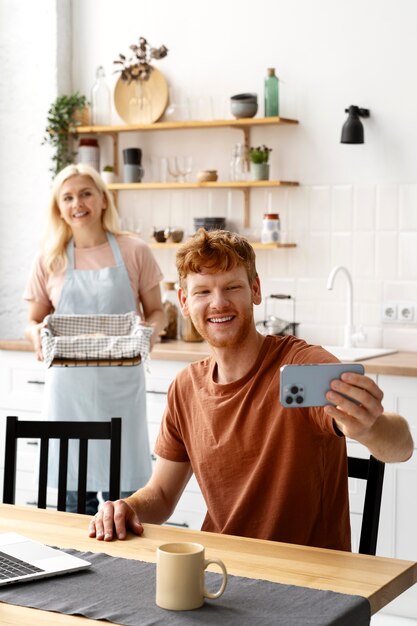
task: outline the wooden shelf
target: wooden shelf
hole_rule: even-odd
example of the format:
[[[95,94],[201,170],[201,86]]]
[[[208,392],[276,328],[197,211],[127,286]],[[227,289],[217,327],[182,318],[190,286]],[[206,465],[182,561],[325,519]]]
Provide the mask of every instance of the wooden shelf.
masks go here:
[[[253,188],[290,187],[299,186],[298,182],[291,181],[263,180],[261,181],[227,181],[205,182],[197,182],[175,183],[176,182],[162,183],[149,182],[141,183],[115,183],[107,185],[110,190],[117,191],[121,191],[136,190],[140,191],[147,190],[180,190],[212,188],[213,189],[232,189],[243,190]]]
[[[277,117],[259,118],[250,118],[202,121],[196,121],[156,122],[152,124],[128,124],[108,126],[79,126],[75,128],[75,132],[79,134],[112,134],[124,132],[135,132],[165,130],[199,129],[208,128],[222,128],[227,127],[240,129],[244,129],[259,126],[298,124],[298,120],[275,116]]]
[[[156,122],[152,124],[129,124],[96,126],[92,125],[79,126],[73,129],[76,134],[91,134],[109,136],[113,144],[113,157],[115,172],[119,172],[119,134],[129,132],[168,131],[172,130],[229,128],[240,130],[243,134],[245,147],[250,148],[250,133],[252,128],[285,125],[298,125],[298,120],[276,116],[264,118],[258,117],[237,119],[199,120],[164,122]],[[250,225],[250,189],[263,188],[294,187],[298,186],[299,182],[272,180],[265,181],[221,181],[201,183],[197,182],[175,183],[176,182],[162,183],[150,182],[130,184],[126,183],[115,183],[108,186],[116,195],[118,191],[169,190],[204,189],[236,189],[243,192],[243,223],[246,228]]]
[[[265,244],[258,242],[250,242],[252,247],[255,249],[267,249],[271,250],[285,248],[295,248],[297,244],[293,243],[273,243]],[[150,248],[155,249],[177,249],[182,243],[175,243],[167,242],[163,243],[153,242],[149,242],[148,244]]]

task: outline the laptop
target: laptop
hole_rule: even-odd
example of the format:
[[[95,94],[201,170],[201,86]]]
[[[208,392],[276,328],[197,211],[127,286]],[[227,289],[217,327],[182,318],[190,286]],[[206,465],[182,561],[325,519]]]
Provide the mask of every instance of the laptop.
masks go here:
[[[50,547],[13,532],[0,533],[0,586],[14,583],[63,574],[89,568],[92,564],[85,560]]]

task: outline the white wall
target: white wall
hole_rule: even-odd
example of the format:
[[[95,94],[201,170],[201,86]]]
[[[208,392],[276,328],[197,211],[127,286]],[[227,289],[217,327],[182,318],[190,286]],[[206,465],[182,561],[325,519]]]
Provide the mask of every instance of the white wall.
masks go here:
[[[264,294],[286,292],[295,295],[302,336],[323,343],[341,343],[345,319],[346,293],[343,277],[338,277],[335,291],[326,291],[326,278],[332,266],[341,262],[353,272],[355,288],[355,322],[366,327],[368,345],[384,345],[417,351],[417,326],[381,325],[379,308],[384,300],[413,300],[417,307],[417,180],[415,171],[417,90],[414,79],[417,54],[417,6],[414,0],[337,0],[296,1],[270,0],[198,3],[188,0],[146,3],[135,0],[73,0],[72,86],[89,96],[97,65],[104,65],[112,90],[115,83],[112,61],[142,34],[156,47],[164,43],[170,50],[167,58],[155,63],[175,90],[176,98],[214,96],[217,105],[236,92],[256,91],[262,103],[263,80],[268,66],[275,66],[281,79],[281,115],[300,119],[299,127],[253,131],[252,143],[270,143],[272,177],[300,181],[300,189],[272,191],[272,205],[280,213],[286,238],[299,244],[296,249],[257,253]],[[150,236],[152,226],[182,225],[191,232],[193,215],[225,215],[232,227],[242,230],[242,198],[239,192],[150,192],[119,194],[119,205],[122,216],[140,216],[145,236]],[[219,170],[220,178],[228,179],[228,165],[233,144],[242,139],[239,130],[217,130],[123,135],[122,145],[140,145],[144,150],[145,177],[150,180],[150,156],[190,152],[194,157],[194,170],[210,166]],[[353,103],[371,109],[371,118],[364,121],[366,144],[359,146],[341,145],[339,140],[346,107]],[[33,251],[33,223],[25,236],[27,210],[22,212],[13,231],[23,233],[15,249],[26,266],[28,253]],[[21,331],[13,321],[22,308],[17,291],[9,300],[0,335],[17,336]],[[267,200],[267,192],[252,191],[251,227],[258,232]],[[167,278],[174,278],[173,252],[156,253]],[[46,194],[47,177],[43,174],[34,187],[39,213]],[[50,87],[33,92],[33,103],[42,108],[41,100],[52,100]],[[112,158],[108,138],[101,141],[103,161]],[[45,122],[31,119],[25,127],[40,133]],[[37,50],[48,43],[23,30]],[[32,155],[45,162],[45,149],[35,144]],[[276,313],[287,317],[290,313],[277,306]],[[17,112],[22,137],[27,133]],[[17,197],[13,188],[8,192],[11,201]],[[26,197],[26,190],[19,190],[18,199]],[[9,289],[14,263],[6,281]],[[256,316],[264,317],[263,305]],[[120,120],[113,110],[113,122]],[[28,0],[19,3],[31,6]]]

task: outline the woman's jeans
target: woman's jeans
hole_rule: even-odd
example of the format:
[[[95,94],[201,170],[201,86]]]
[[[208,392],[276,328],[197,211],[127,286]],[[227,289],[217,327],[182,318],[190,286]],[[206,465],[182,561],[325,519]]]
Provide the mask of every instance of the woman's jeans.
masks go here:
[[[94,515],[98,510],[100,502],[105,501],[109,499],[109,492],[88,492],[86,494],[86,508],[85,513],[89,515]],[[78,491],[68,491],[66,501],[66,511],[69,512],[77,513],[77,505]],[[125,498],[129,496],[133,492],[121,492],[121,498]],[[99,498],[99,493],[102,497]]]

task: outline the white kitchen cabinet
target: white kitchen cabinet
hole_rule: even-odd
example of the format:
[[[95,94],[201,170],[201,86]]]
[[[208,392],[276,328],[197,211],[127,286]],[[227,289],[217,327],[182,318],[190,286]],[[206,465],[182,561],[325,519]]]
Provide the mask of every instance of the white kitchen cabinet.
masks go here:
[[[167,393],[169,385],[180,370],[187,366],[187,362],[176,361],[150,360],[149,371],[147,375],[147,414],[151,451],[153,451],[163,413],[166,405]],[[179,501],[175,511],[167,523],[193,529],[200,529],[206,513],[206,505],[197,482],[193,474]]]
[[[417,536],[415,531],[417,524],[417,455],[415,451],[412,458],[404,463],[386,464],[385,471],[377,549],[377,555],[408,560],[417,561]],[[417,377],[377,375],[376,381],[384,393],[383,406],[386,411],[398,413],[407,419],[410,425],[416,447],[417,445]],[[364,485],[360,485],[361,481],[349,480],[349,492],[351,515],[352,539],[352,550],[357,551],[361,524],[364,493]],[[417,585],[415,585],[383,609],[383,613],[417,619]],[[356,442],[348,441],[348,454],[364,458],[369,456],[368,449]]]
[[[385,410],[398,413],[407,419],[412,430],[415,446],[415,450],[411,459],[404,463],[386,464],[377,555],[417,561],[417,455],[416,451],[417,443],[417,377],[378,375],[377,381],[384,393],[384,398],[383,402]],[[383,612],[417,619],[417,585],[415,585],[384,608]]]
[[[33,352],[7,351],[0,351],[0,486],[1,500],[3,493],[3,480],[6,419],[8,415],[15,415],[22,420],[34,420],[41,419],[41,410],[45,376],[45,366],[36,360]],[[35,482],[33,469],[37,461],[38,449],[38,440],[21,439],[18,443],[18,463],[15,498],[16,504],[23,505],[35,505],[37,498],[37,487]],[[56,490],[48,489],[48,504],[53,506],[56,501]]]

